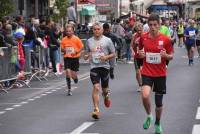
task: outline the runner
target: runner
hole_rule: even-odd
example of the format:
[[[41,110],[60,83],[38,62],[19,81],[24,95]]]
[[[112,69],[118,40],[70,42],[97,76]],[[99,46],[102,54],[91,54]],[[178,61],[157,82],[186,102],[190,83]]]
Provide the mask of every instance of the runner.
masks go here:
[[[177,33],[179,41],[178,43],[178,47],[182,47],[183,45],[184,31],[184,27],[183,22],[181,19],[180,21],[177,28]]]
[[[111,28],[109,24],[108,23],[104,23],[103,26],[103,35],[111,39],[116,49],[118,46],[121,46],[121,43],[117,36],[111,33]],[[115,56],[113,59],[109,60],[110,68],[110,78],[113,79],[114,79],[114,69],[116,62]]]
[[[187,50],[188,59],[189,59],[188,65],[191,66],[195,63],[193,63],[194,55],[195,39],[196,35],[198,34],[198,30],[193,26],[195,26],[195,22],[194,20],[190,20],[190,25],[189,27],[185,29],[184,34],[184,35],[186,39],[185,43]]]
[[[197,50],[198,54],[198,58],[200,58],[200,22],[198,22],[197,25],[198,33],[196,41]]]
[[[103,28],[101,24],[97,22],[93,25],[93,30],[94,36],[87,40],[86,49],[86,53],[85,51],[84,58],[85,60],[90,59],[90,63],[91,67],[90,74],[91,81],[93,85],[93,90],[92,95],[94,107],[94,111],[92,113],[92,117],[95,119],[99,119],[100,116],[99,103],[100,81],[101,79],[102,96],[103,94],[104,99],[104,103],[106,107],[110,107],[111,103],[109,96],[109,68],[110,70],[109,60],[113,59],[115,56],[115,49],[113,44],[111,40],[105,36],[103,34]]]
[[[141,58],[144,58],[143,62],[144,62],[141,72],[142,76],[142,91],[141,93],[143,104],[147,114],[148,114],[144,122],[143,127],[144,129],[148,129],[150,126],[153,120],[153,118],[151,110],[150,93],[152,88],[155,93],[155,101],[156,107],[155,111],[156,115],[155,126],[155,133],[158,134],[163,134],[163,132],[160,121],[163,107],[162,101],[163,99],[163,95],[166,94],[166,60],[171,60],[173,57],[173,47],[172,47],[170,39],[161,33],[159,31],[160,24],[159,21],[159,16],[155,14],[151,14],[148,19],[148,23],[150,28],[149,32],[142,35],[139,46],[139,54]]]
[[[139,57],[138,50],[139,41],[141,36],[143,32],[143,28],[142,23],[138,23],[135,28],[136,32],[137,33],[133,34],[131,43],[132,47],[131,47],[133,54],[134,58],[134,62],[136,74],[136,77],[139,87],[137,90],[139,92],[141,91],[142,83],[141,74],[141,70],[143,62],[143,59]]]
[[[83,47],[83,45],[81,41],[78,37],[74,35],[74,29],[73,25],[69,24],[67,24],[65,28],[66,32],[66,36],[61,40],[61,48],[63,53],[64,51],[64,64],[66,75],[66,79],[68,90],[68,95],[70,96],[72,95],[71,86],[71,77],[74,81],[74,83],[78,83],[77,71],[79,71],[79,59],[81,51]]]

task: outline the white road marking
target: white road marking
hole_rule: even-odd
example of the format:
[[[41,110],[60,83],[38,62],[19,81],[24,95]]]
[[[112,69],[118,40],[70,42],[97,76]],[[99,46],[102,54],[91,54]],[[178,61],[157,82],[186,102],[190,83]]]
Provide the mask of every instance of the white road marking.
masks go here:
[[[23,105],[21,105],[13,105],[13,107],[19,107]]]
[[[44,92],[47,94],[51,94],[53,92]]]
[[[15,109],[13,108],[7,108],[4,110],[9,111]]]
[[[36,99],[28,99],[28,101],[34,101]]]
[[[200,120],[200,107],[198,107],[196,115],[196,119],[199,120]]]
[[[70,134],[81,134],[81,132],[82,132],[89,127],[95,123],[93,122],[84,122],[83,124],[71,132]]]
[[[85,77],[79,80],[82,80],[80,81],[90,78],[90,76],[86,76],[88,77]]]
[[[12,105],[17,104],[19,103],[0,103],[0,105]]]
[[[41,96],[35,96],[37,97],[33,97],[36,99],[41,98]]]
[[[53,89],[55,90],[51,90],[52,92],[56,92],[58,90]]]
[[[41,94],[41,96],[46,96],[48,94]]]
[[[20,104],[27,104],[29,102],[23,101],[25,102],[21,102]]]
[[[5,113],[5,111],[0,111],[0,115]]]
[[[127,115],[129,113],[113,113],[116,115]]]
[[[193,126],[192,134],[199,134],[200,130],[200,125],[197,125],[197,124]]]
[[[186,58],[187,60],[188,56],[182,56],[182,58]],[[194,56],[194,58],[198,58],[198,56]]]

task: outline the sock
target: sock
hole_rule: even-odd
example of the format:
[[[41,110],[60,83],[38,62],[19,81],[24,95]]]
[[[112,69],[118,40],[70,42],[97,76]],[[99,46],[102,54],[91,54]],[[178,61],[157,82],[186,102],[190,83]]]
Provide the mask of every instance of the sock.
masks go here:
[[[66,81],[67,83],[68,89],[71,89],[71,82],[70,78],[66,77]]]
[[[159,125],[160,123],[160,119],[158,119],[156,118],[155,124]]]

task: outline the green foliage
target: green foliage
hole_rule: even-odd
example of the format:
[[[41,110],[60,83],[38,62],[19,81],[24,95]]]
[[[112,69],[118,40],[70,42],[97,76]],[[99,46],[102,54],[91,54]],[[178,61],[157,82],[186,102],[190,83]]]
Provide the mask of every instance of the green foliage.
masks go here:
[[[65,18],[65,17],[67,13],[67,8],[69,4],[68,0],[55,0],[55,2],[53,8],[53,13],[52,17],[54,21],[58,22],[61,18]]]
[[[1,8],[0,13],[0,17],[3,17],[9,14],[14,11],[14,5],[13,0],[0,0],[0,10]]]

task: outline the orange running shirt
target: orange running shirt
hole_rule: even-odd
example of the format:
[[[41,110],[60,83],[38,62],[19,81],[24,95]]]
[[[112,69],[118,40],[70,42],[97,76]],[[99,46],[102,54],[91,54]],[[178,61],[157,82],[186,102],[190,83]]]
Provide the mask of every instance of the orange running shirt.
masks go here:
[[[83,47],[84,46],[82,42],[77,36],[74,35],[70,38],[69,39],[66,35],[61,41],[61,48],[63,52],[64,50],[64,57],[67,58],[79,58],[80,56],[81,50]]]

